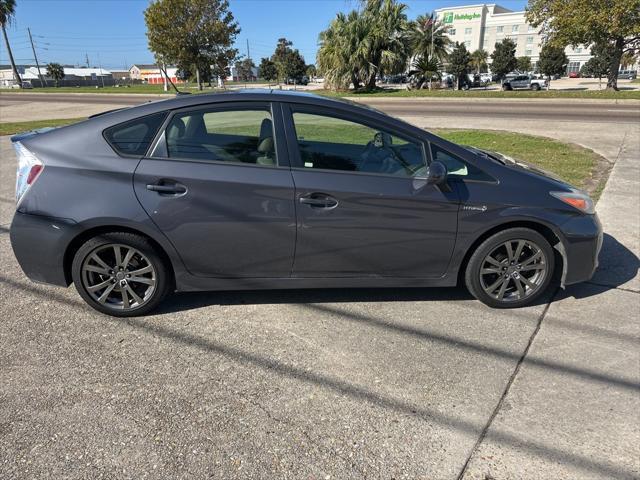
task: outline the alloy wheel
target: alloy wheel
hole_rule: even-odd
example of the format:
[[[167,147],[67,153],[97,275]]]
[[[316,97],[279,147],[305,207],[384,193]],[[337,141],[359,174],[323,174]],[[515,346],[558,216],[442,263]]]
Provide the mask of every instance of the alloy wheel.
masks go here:
[[[107,244],[99,247],[90,252],[83,261],[81,269],[81,278],[84,289],[97,303],[114,310],[130,310],[137,309],[146,304],[152,297],[157,285],[157,277],[156,270],[147,257],[135,248],[122,244]]]
[[[486,294],[501,302],[510,302],[522,300],[536,293],[544,282],[548,274],[548,261],[543,250],[533,241],[521,239],[505,241],[493,249],[483,260],[480,269],[480,284]]]

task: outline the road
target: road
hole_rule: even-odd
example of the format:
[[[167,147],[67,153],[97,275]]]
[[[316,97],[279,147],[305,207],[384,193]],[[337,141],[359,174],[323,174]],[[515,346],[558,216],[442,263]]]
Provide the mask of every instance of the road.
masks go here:
[[[504,99],[471,98],[464,100],[458,98],[419,98],[361,97],[356,100],[396,116],[403,117],[423,116],[447,118],[481,118],[533,120],[548,120],[616,124],[631,124],[640,122],[640,105],[636,102],[623,102],[619,103],[579,101],[562,99],[527,101]],[[155,101],[167,97],[156,95],[71,94],[52,94],[32,93],[6,94],[0,95],[0,107],[8,117],[11,110],[18,110],[28,106],[39,105],[46,109],[47,104],[63,105],[69,107],[76,105],[84,107],[95,113],[107,109],[135,105],[150,101]]]

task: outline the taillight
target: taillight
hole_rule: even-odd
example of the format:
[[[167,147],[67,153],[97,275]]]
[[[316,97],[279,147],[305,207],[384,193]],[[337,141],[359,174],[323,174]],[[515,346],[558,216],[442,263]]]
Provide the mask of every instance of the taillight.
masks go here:
[[[19,141],[13,144],[16,152],[18,161],[16,181],[16,203],[19,203],[31,185],[33,185],[45,167],[42,162]]]

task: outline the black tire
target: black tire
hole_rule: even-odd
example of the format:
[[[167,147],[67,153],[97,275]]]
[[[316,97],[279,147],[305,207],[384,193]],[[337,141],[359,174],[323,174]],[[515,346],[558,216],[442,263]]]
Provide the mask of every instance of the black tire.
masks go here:
[[[74,257],[71,271],[74,284],[81,297],[93,308],[99,312],[118,317],[129,317],[145,315],[155,309],[163,300],[169,292],[173,284],[171,270],[153,244],[146,237],[126,232],[112,232],[99,235],[89,239],[79,248]],[[111,248],[117,248],[119,252],[133,251],[132,257],[126,265],[120,275],[126,278],[128,271],[134,276],[128,280],[122,277],[118,280],[114,276],[114,271],[96,273],[86,271],[90,268],[102,270],[102,267],[90,259],[97,252],[109,252]],[[107,295],[107,300],[101,304],[93,295],[100,295],[101,289],[91,294],[88,289],[93,285],[87,285],[92,279],[96,284],[111,282],[116,284]],[[139,274],[135,273],[136,263],[151,271]],[[102,259],[107,266],[116,270],[118,261],[112,262]],[[118,307],[112,297],[117,295],[119,290],[122,305]],[[136,302],[133,297],[136,292],[143,303]],[[103,292],[112,287],[108,283]],[[122,290],[134,293],[124,295]],[[124,282],[124,287],[120,287],[120,282]],[[128,306],[124,308],[126,297]],[[88,262],[94,262],[93,266]]]
[[[539,91],[541,88],[539,84],[532,84],[531,89],[534,91]]]
[[[481,243],[470,257],[465,273],[465,283],[470,293],[481,302],[493,308],[516,308],[526,306],[531,304],[547,291],[554,275],[555,263],[554,250],[544,236],[534,230],[527,228],[509,228],[493,235]],[[500,262],[501,267],[492,267],[487,261],[487,257],[505,246],[507,242],[512,246],[511,242],[515,242],[516,249],[512,251],[514,258],[521,241],[525,242],[518,258],[522,259],[525,254],[531,254],[531,258],[537,256],[536,247],[542,254],[539,261],[530,262],[526,257],[524,261],[508,262],[508,251]],[[490,295],[485,289],[498,284],[498,288],[492,290],[496,295]],[[499,300],[501,283],[506,283],[506,291],[502,291],[503,299]],[[524,279],[536,286],[535,290],[524,284]],[[500,273],[482,273],[492,269],[499,270]],[[523,288],[523,292],[516,288],[519,284]],[[482,285],[486,279],[490,285]],[[526,266],[522,266],[525,262],[529,262]]]
[[[507,85],[503,85],[502,88],[503,91],[507,91],[511,90],[511,87]]]

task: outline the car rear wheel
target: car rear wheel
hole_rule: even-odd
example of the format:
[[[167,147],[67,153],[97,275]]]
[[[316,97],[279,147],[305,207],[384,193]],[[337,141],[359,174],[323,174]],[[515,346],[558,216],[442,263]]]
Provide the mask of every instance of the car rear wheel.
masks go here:
[[[81,296],[90,306],[99,311],[113,316],[126,317],[144,315],[156,308],[168,293],[170,286],[170,274],[165,263],[149,240],[139,235],[122,232],[114,232],[93,237],[83,244],[77,252],[72,263],[72,278],[77,290]]]
[[[531,89],[535,91],[539,91],[540,89],[540,85],[536,84],[532,84],[531,87]]]
[[[470,258],[465,274],[465,282],[471,294],[480,301],[494,308],[513,308],[526,306],[531,304],[547,291],[552,279],[555,266],[554,252],[550,244],[540,233],[528,228],[512,228],[500,232],[486,239],[475,251]]]

